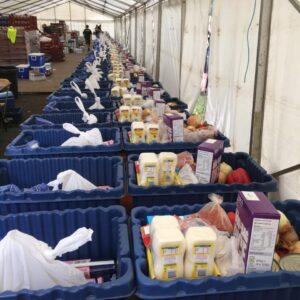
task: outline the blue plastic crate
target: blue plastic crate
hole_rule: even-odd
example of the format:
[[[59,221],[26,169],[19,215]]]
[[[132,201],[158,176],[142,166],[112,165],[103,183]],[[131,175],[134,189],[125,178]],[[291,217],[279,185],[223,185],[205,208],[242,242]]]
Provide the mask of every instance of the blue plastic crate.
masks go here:
[[[79,98],[80,96],[77,92],[72,89],[61,89],[54,92],[47,97],[47,102],[50,102],[54,100],[57,100],[57,98],[62,97],[68,96],[70,97],[70,101],[74,101],[74,98],[78,96]],[[96,95],[101,98],[109,98],[110,96],[110,90],[95,90]],[[83,101],[88,100],[94,100],[94,95],[89,91],[85,91],[82,93],[86,93],[88,97],[88,99],[83,99]]]
[[[109,80],[105,81],[98,81],[98,83],[100,87],[101,90],[105,89],[110,90],[111,90],[113,83],[113,81]],[[80,88],[83,92],[87,91],[87,89],[85,87],[85,82],[75,78],[74,81]],[[64,84],[66,85],[61,88],[70,89],[70,82],[69,84]]]
[[[172,104],[170,103],[174,104],[170,106],[171,109],[176,110],[184,110],[188,108],[188,105],[184,102],[177,98],[172,98],[164,97],[164,102],[165,100],[166,104]]]
[[[272,272],[244,274],[239,274],[232,276],[220,278],[210,276],[200,280],[189,280],[182,278],[170,281],[152,280],[148,277],[148,271],[146,258],[143,244],[140,233],[140,226],[147,224],[146,219],[147,215],[184,215],[193,213],[199,211],[202,205],[194,205],[192,206],[185,205],[168,207],[166,206],[147,208],[142,207],[133,209],[131,214],[133,245],[137,283],[137,290],[136,294],[143,299],[188,299],[211,300],[269,300],[298,299],[300,292],[300,272],[291,272],[281,271],[276,273]],[[292,222],[299,235],[300,233],[300,201],[291,201],[278,202],[274,203],[276,208],[282,210]],[[222,206],[228,211],[235,211],[235,204],[227,203]]]
[[[59,158],[29,159],[0,160],[0,185],[15,184],[21,189],[28,188],[41,183],[48,183],[56,178],[57,174],[68,169],[72,169],[97,186],[108,185],[114,188],[106,191],[102,190],[98,190],[87,191],[77,190],[69,192],[64,191],[34,192],[24,192],[20,193],[4,192],[0,193],[0,214],[4,215],[12,213],[16,213],[32,211],[81,208],[115,205],[120,204],[120,200],[124,194],[124,170],[123,159],[120,157],[102,157],[68,158],[63,157]]]
[[[29,213],[25,213],[0,217],[0,238],[2,239],[10,230],[17,229],[47,243],[52,247],[56,246],[59,240],[71,234],[79,228],[84,226],[93,230],[92,242],[86,244],[77,250],[64,255],[60,260],[75,260],[88,258],[94,261],[114,259],[117,264],[117,278],[115,280],[101,284],[95,284],[91,283],[79,286],[69,287],[64,287],[56,286],[52,288],[37,291],[23,290],[16,292],[6,292],[0,293],[0,299],[5,299],[9,300],[16,299],[39,300],[70,299],[74,300],[85,299],[125,299],[134,293],[135,286],[133,266],[130,256],[130,251],[128,237],[128,229],[126,223],[126,214],[124,208],[117,206],[112,206],[109,208],[98,208],[80,209],[60,211]]]
[[[132,129],[129,127],[123,127],[122,130],[124,150],[129,154],[139,154],[143,152],[153,152],[157,153],[164,152],[172,152],[179,153],[183,151],[190,151],[195,152],[200,143],[175,142],[161,143],[150,143],[152,144],[142,143],[134,144],[130,142],[129,138],[128,133]],[[229,147],[230,143],[229,139],[225,137],[222,133],[218,132],[217,136],[215,138],[224,142],[224,147]]]
[[[49,128],[56,129],[62,128],[62,123],[71,123],[78,127],[85,128],[102,127],[114,127],[115,123],[112,118],[112,114],[109,112],[98,112],[92,113],[98,118],[98,123],[89,125],[85,123],[82,119],[83,114],[78,112],[79,113],[57,113],[38,115],[33,115],[20,125],[21,130],[49,129]],[[51,122],[55,125],[41,124],[35,118],[42,118]]]
[[[196,184],[192,184],[180,186],[164,186],[166,187],[157,186],[145,187],[137,185],[134,161],[138,160],[139,155],[130,155],[128,158],[128,193],[133,196],[133,202],[134,206],[172,205],[181,204],[187,204],[204,203],[208,201],[208,194],[213,193],[221,194],[224,198],[224,202],[236,202],[237,192],[241,190],[248,191],[259,191],[267,193],[272,192],[277,190],[277,181],[252,159],[248,154],[240,152],[235,153],[224,153],[222,157],[222,161],[228,163],[234,169],[241,167],[247,170],[253,182],[249,184]]]
[[[64,113],[68,113],[80,112],[80,110],[75,102],[67,101],[54,101],[52,102],[47,104],[43,110],[43,113],[58,113],[60,112]],[[90,101],[91,100],[84,100],[83,103],[86,110],[86,111],[91,113],[99,111],[106,112],[104,111],[109,111],[111,112],[116,110],[117,106],[115,102],[107,99],[101,99],[101,103],[105,108],[101,110],[89,110],[88,108],[94,104],[95,102],[94,100]]]
[[[88,146],[70,146],[62,147],[60,145],[69,138],[78,136],[71,133],[63,129],[50,129],[28,130],[23,131],[6,147],[5,154],[7,156],[15,158],[26,158],[30,157],[33,158],[38,157],[42,158],[64,156],[78,156],[76,157],[89,156],[118,155],[121,150],[121,143],[120,128],[104,128],[100,126],[99,128],[101,132],[104,141],[114,140],[114,144],[110,145]],[[23,148],[22,146],[33,140],[36,140],[39,144],[39,146],[35,148]],[[78,128],[84,132],[91,128]],[[93,128],[98,127],[94,124]]]

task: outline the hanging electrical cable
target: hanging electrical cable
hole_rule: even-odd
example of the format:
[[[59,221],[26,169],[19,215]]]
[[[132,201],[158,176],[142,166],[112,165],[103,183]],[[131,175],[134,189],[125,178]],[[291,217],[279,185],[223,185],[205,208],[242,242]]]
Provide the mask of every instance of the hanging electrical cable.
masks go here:
[[[250,51],[249,36],[251,25],[252,25],[255,14],[256,8],[257,0],[254,0],[254,6],[251,18],[247,31],[247,62],[244,78],[244,84],[246,81],[249,65],[250,59]]]

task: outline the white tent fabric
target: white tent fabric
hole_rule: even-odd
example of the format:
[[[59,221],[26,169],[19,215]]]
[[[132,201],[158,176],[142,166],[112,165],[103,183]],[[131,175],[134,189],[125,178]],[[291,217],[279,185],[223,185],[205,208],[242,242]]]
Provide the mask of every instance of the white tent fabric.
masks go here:
[[[192,111],[200,92],[200,87],[201,79],[204,69],[207,45],[209,11],[211,0],[205,0],[201,1],[195,0],[190,0],[186,2],[186,14],[184,31],[182,60],[181,71],[180,94],[180,99],[184,101],[188,104],[190,111]]]
[[[131,17],[131,30],[130,47],[131,55],[134,57],[136,57],[135,48],[135,12],[132,12]]]
[[[143,9],[139,9],[137,12],[137,52],[136,54],[137,62],[142,65],[143,63],[143,55],[144,51],[143,44],[143,34],[144,26],[143,17],[144,11]]]
[[[267,80],[267,86],[265,102],[265,111],[263,131],[262,160],[262,165],[271,173],[280,171],[300,163],[300,139],[298,134],[300,131],[300,116],[299,85],[300,63],[299,57],[300,49],[300,41],[299,37],[300,27],[300,16],[296,9],[287,1],[278,1],[274,1],[273,8],[271,28],[270,45]],[[300,194],[300,170],[281,177],[279,181],[280,199],[299,198]]]
[[[42,11],[35,14],[38,19],[38,26],[41,30],[43,24],[48,24],[56,22],[59,20],[64,20],[69,28],[69,30],[78,30],[81,34],[85,27],[85,25],[89,25],[92,31],[97,24],[102,24],[102,29],[108,32],[114,38],[114,19],[110,16],[104,15],[79,5],[75,3],[69,2],[71,3],[64,3],[52,8],[46,9]]]
[[[246,35],[253,11],[255,1],[225,0],[221,1],[214,1],[212,24],[211,47],[209,69],[209,87],[206,114],[206,118],[209,123],[216,125],[219,130],[229,137],[234,151],[242,151],[249,152],[249,148],[253,101],[253,92],[255,73],[257,49],[258,28],[260,9],[260,0],[256,1],[256,9],[253,22],[249,34],[249,45],[250,49],[249,66],[246,83],[243,81],[247,63],[247,40]]]
[[[157,42],[157,34],[158,12],[158,7],[156,6],[150,8],[146,10],[146,39],[145,60],[145,66],[148,73],[153,77],[154,77],[156,70],[156,64]]]
[[[179,97],[179,90],[180,82],[179,84],[180,72],[180,53],[181,31],[181,0],[169,0],[171,1],[164,2],[162,6],[162,17],[161,40],[160,63],[160,80],[166,90],[174,97]]]

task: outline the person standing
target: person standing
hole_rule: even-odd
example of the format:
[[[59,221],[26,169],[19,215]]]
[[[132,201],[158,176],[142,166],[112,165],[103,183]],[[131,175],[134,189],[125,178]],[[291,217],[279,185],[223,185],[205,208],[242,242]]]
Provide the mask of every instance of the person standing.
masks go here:
[[[96,25],[95,28],[95,32],[96,38],[99,38],[100,36],[100,30],[99,25]]]
[[[89,28],[89,27],[87,24],[86,27],[84,31],[83,32],[84,37],[86,45],[87,45],[88,51],[90,51],[91,40],[92,32]]]

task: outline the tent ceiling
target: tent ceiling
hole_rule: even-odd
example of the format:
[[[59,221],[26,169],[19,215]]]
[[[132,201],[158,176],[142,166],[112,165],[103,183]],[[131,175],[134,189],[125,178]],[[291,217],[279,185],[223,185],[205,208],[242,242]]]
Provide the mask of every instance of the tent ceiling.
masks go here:
[[[64,3],[71,2],[75,3],[79,5],[84,6],[100,13],[106,14],[113,17],[119,17],[128,12],[132,9],[139,5],[145,4],[149,0],[29,0],[25,1],[17,0],[7,0],[9,1],[0,0],[0,14],[34,14],[42,11],[59,5]]]

